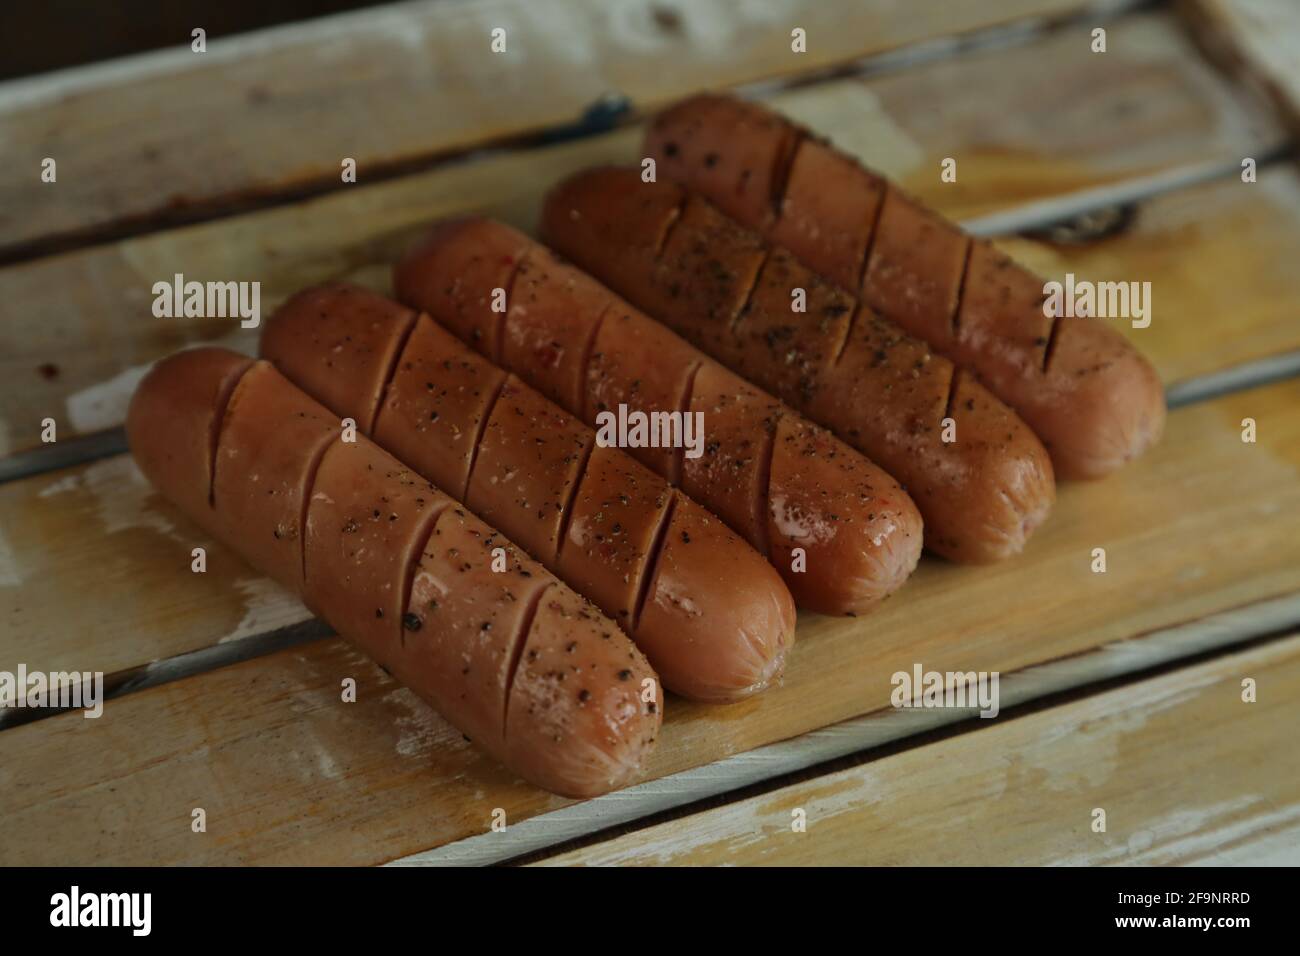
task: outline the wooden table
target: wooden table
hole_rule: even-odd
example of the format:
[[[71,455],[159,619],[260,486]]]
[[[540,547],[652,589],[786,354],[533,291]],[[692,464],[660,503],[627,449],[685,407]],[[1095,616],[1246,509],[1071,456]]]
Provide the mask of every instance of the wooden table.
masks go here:
[[[0,133],[7,169],[0,196],[0,669],[102,671],[113,694],[98,721],[76,713],[0,712],[0,863],[981,863],[1300,862],[1300,546],[1300,178],[1291,152],[1300,114],[1300,10],[1285,0],[1195,0],[1177,4],[1044,0],[971,4],[799,0],[739,6],[717,0],[446,0],[392,5],[237,37],[210,37],[206,54],[177,49],[0,85]],[[593,163],[634,161],[643,118],[681,94],[725,86],[772,101],[1048,275],[1152,282],[1153,324],[1126,331],[1163,374],[1173,409],[1162,445],[1107,481],[1062,486],[1055,513],[1021,558],[988,568],[957,567],[927,558],[900,594],[859,620],[800,615],[797,646],[782,686],[726,708],[670,700],[661,741],[641,784],[590,802],[567,801],[527,786],[475,751],[450,726],[151,491],[124,450],[120,427],[131,389],[151,361],[185,344],[213,340],[251,353],[256,335],[233,320],[153,318],[151,285],[162,279],[260,280],[265,310],[305,284],[342,276],[385,290],[388,263],[431,218],[477,210],[531,230],[542,194],[561,175]],[[989,721],[964,710],[892,709],[890,676],[919,662],[928,670],[999,672],[1003,712]],[[1118,232],[1048,228],[1121,206]],[[208,572],[190,574],[191,548],[208,548]],[[357,703],[339,700],[344,677],[358,680]],[[506,53],[488,52],[495,27],[507,29]],[[344,158],[357,160],[358,183],[339,181]],[[957,159],[958,182],[940,181],[940,162]],[[807,53],[790,51],[793,28],[807,30]],[[43,158],[57,160],[57,182],[40,182]],[[1107,572],[1091,571],[1093,548],[1106,549]],[[40,440],[45,418],[56,421],[57,443]]]

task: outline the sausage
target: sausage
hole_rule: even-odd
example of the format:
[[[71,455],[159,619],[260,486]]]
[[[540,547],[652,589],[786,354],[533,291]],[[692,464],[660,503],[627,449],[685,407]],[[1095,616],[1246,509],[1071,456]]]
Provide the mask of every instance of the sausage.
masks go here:
[[[646,135],[645,148],[660,173],[697,190],[731,217],[793,253],[799,259],[953,361],[976,372],[983,384],[1021,416],[1044,442],[1061,479],[1103,477],[1158,442],[1166,416],[1163,390],[1155,370],[1122,334],[1096,318],[1045,315],[1043,280],[997,251],[989,241],[972,238],[830,144],[760,105],[707,93],[683,101],[657,116]]]
[[[294,383],[338,414],[362,422],[375,441],[500,530],[618,622],[644,652],[668,688],[694,700],[730,701],[759,691],[780,676],[794,636],[794,602],[778,575],[761,556],[712,515],[653,472],[615,448],[597,447],[595,433],[536,391],[484,359],[430,319],[373,292],[342,282],[301,291],[265,323],[260,352]]]
[[[309,608],[434,707],[472,740],[531,782],[566,796],[592,796],[628,782],[650,749],[662,719],[661,707],[642,700],[643,682],[656,679],[646,660],[616,625],[476,517],[364,437],[345,442],[338,419],[286,380],[272,365],[217,348],[200,348],[164,359],[146,375],[133,396],[126,423],[129,445],[141,469],[158,490],[201,526],[273,578],[297,590]],[[493,572],[491,550],[500,546],[507,557],[503,572]]]
[[[739,374],[777,396],[886,469],[903,484],[923,515],[926,545],[939,554],[958,561],[988,562],[1018,553],[1055,501],[1051,462],[1039,441],[1016,415],[967,374],[839,288],[820,278],[781,247],[771,248],[755,233],[736,224],[705,200],[670,182],[643,183],[638,170],[606,168],[578,173],[555,188],[543,206],[542,235],[559,252]]]
[[[888,475],[848,447],[728,371],[517,230],[486,219],[472,218],[441,223],[395,267],[394,288],[404,304],[423,310],[485,356],[505,366],[590,425],[622,405],[633,411],[703,414],[704,440],[698,457],[688,457],[682,448],[636,447],[627,452],[720,517],[776,567],[800,606],[832,615],[861,613],[899,587],[917,564],[921,543],[920,517],[910,499]]]

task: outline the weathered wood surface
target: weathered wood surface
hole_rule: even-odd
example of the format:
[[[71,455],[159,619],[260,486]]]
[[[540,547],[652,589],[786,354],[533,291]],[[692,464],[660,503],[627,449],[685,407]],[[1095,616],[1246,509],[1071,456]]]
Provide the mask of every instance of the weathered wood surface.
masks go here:
[[[1001,240],[1001,244],[1012,256],[1050,277],[1073,273],[1078,280],[1150,282],[1151,325],[1140,329],[1122,321],[1118,325],[1155,364],[1163,380],[1170,386],[1252,361],[1300,349],[1300,231],[1300,175],[1291,163],[1282,163],[1261,171],[1257,182],[1245,183],[1237,175],[1157,197],[1139,205],[1128,228],[1101,241],[1064,245],[1022,238]]]
[[[1189,19],[1198,39],[1210,54],[1232,69],[1241,80],[1258,85],[1271,96],[1288,119],[1293,130],[1300,134],[1300,6],[1290,0],[1179,0],[1175,8]]]
[[[512,780],[415,699],[340,641],[325,639],[112,699],[100,721],[67,714],[0,731],[0,862],[384,862],[485,833],[497,806],[514,822],[574,806]],[[1261,602],[1286,609],[1300,589],[1300,547],[1284,518],[1300,506],[1300,384],[1285,382],[1176,411],[1164,446],[1109,482],[1064,488],[1056,515],[1024,558],[995,568],[958,569],[927,560],[905,590],[877,613],[854,622],[804,615],[787,684],[756,700],[725,709],[674,701],[649,777],[658,779],[877,712],[889,701],[888,674],[918,662],[931,669],[1017,672],[1065,664],[1123,641]],[[1270,115],[1199,61],[1167,15],[1113,21],[1103,70],[1086,47],[1087,25],[1061,30],[1024,45],[773,94],[778,106],[823,129],[947,213],[966,218],[1176,177],[1184,170],[1231,168],[1240,156],[1274,152],[1282,134]],[[542,191],[559,176],[593,162],[631,160],[639,132],[633,128],[565,145],[505,153],[295,204],[0,269],[0,454],[33,446],[41,416],[57,417],[61,439],[117,425],[134,382],[149,361],[188,342],[216,339],[249,350],[256,340],[224,320],[156,320],[148,313],[152,282],[170,277],[262,280],[265,310],[305,283],[344,275],[384,289],[387,262],[429,218],[472,209],[531,227]],[[133,673],[185,674],[177,655],[235,646],[266,650],[265,635],[307,619],[302,606],[201,536],[146,488],[127,457],[119,456],[0,487],[0,665]],[[1295,276],[1269,263],[1290,261],[1298,243],[1295,169],[1279,165],[1251,186],[1228,176],[1145,201],[1127,231],[1081,247],[1013,239],[1008,248],[1045,272],[1154,282],[1155,322],[1130,334],[1174,383],[1298,348]],[[407,41],[382,17],[362,39],[405,57],[354,78],[345,108],[287,147],[277,129],[264,166],[244,139],[224,143],[235,164],[214,174],[182,147],[159,149],[137,117],[106,106],[88,163],[113,165],[155,151],[113,192],[97,182],[79,209],[51,207],[53,232],[73,232],[156,212],[156,181],[144,207],[135,199],[145,178],[179,183],[185,203],[212,203],[335,177],[341,116],[402,80],[402,70],[435,42],[427,32]],[[571,119],[578,93],[560,84],[515,98],[525,117],[431,111],[427,104],[448,90],[419,88],[405,103],[424,104],[425,124],[410,124],[406,107],[366,114],[378,135],[363,171]],[[255,127],[322,110],[339,77],[316,65],[295,87],[266,86],[284,48],[317,56],[330,44],[344,62],[365,47],[305,32],[281,48],[213,49],[211,65],[231,82],[208,91],[203,110],[244,103]],[[621,88],[646,107],[695,88],[777,75],[757,27],[719,64],[727,79],[650,75],[655,52],[623,58],[647,89]],[[96,94],[60,79],[0,91],[0,130],[32,108],[71,124],[92,115]],[[951,10],[935,19],[910,3],[885,16],[910,17],[911,39],[878,25],[867,53],[954,30]],[[654,23],[698,46],[709,3]],[[120,73],[111,88],[135,90],[177,64],[167,54],[140,73]],[[1016,0],[998,17],[1080,9],[1068,0]],[[1260,421],[1260,443],[1244,446],[1237,433],[1245,415]],[[190,574],[190,547],[209,546],[209,574]],[[958,158],[959,183],[939,183],[938,162]],[[792,70],[846,59],[821,47]],[[343,677],[358,677],[360,703],[339,702]],[[1090,550],[1107,547],[1109,573],[1089,573]],[[208,834],[191,833],[193,808],[209,812]],[[325,150],[294,167],[287,149]],[[182,179],[160,173],[170,163],[186,164]]]
[[[0,669],[12,672],[20,662],[33,669],[121,672],[177,655],[261,634],[307,620],[309,615],[296,597],[250,568],[240,557],[203,534],[191,521],[156,494],[128,455],[119,455],[57,473],[0,485]],[[194,574],[192,548],[206,548],[207,572]]]
[[[511,779],[370,663],[335,639],[298,647],[110,700],[98,721],[71,712],[0,732],[0,861],[13,863],[55,858],[69,862],[382,862],[486,831],[498,806],[516,821],[566,804]],[[888,706],[891,674],[920,662],[926,669],[1012,672],[1216,612],[1300,591],[1300,542],[1286,518],[1300,507],[1300,381],[1294,380],[1174,411],[1167,438],[1153,453],[1108,481],[1063,487],[1055,517],[1022,558],[991,567],[963,568],[927,561],[906,588],[872,615],[854,620],[804,616],[785,684],[742,704],[715,708],[668,700],[664,730],[647,774],[664,776]],[[191,834],[188,814],[198,805],[208,810],[208,835]],[[350,675],[359,681],[359,703],[340,703],[340,681]],[[1239,422],[1248,415],[1259,423],[1258,443],[1242,443]],[[1108,573],[1094,575],[1089,567],[1093,547],[1107,548]],[[19,774],[40,786],[14,786]]]
[[[193,52],[188,34],[170,51],[0,85],[0,142],[6,143],[6,177],[0,181],[0,250],[20,248],[41,239],[161,218],[338,182],[343,157],[356,158],[363,178],[376,170],[580,120],[585,109],[606,94],[621,94],[647,109],[696,89],[801,73],[937,37],[947,37],[1028,17],[1052,18],[1131,4],[1082,0],[1005,0],[993,5],[865,4],[851,0],[799,0],[739,5],[722,0],[662,3],[645,0],[515,0],[489,3],[439,0],[396,4],[235,37],[208,36],[206,53]],[[49,156],[59,164],[56,184],[41,183],[41,162]],[[791,30],[806,30],[807,53],[792,52]],[[492,52],[493,29],[505,29],[505,52]]]
[[[6,316],[0,327],[0,454],[38,446],[42,418],[55,418],[61,440],[120,425],[128,396],[147,364],[185,344],[211,339],[249,350],[256,338],[231,319],[162,319],[152,316],[153,284],[181,272],[188,280],[260,281],[263,313],[305,284],[346,276],[384,287],[386,266],[431,218],[480,211],[531,229],[542,194],[560,177],[590,164],[635,160],[640,130],[632,129],[559,146],[510,152],[374,185],[346,186],[323,198],[0,268],[0,297]],[[918,69],[826,83],[777,94],[775,104],[822,130],[950,215],[970,216],[1196,164],[1236,162],[1242,150],[1267,151],[1281,135],[1268,110],[1241,97],[1201,61],[1168,16],[1144,13],[1111,24],[1108,54],[1090,53],[1086,28],[1069,28],[1014,49],[973,53]],[[940,160],[958,157],[958,183],[939,182]],[[1283,234],[1294,220],[1294,209],[1267,210]],[[1041,81],[1059,69],[1071,78],[1070,84]],[[930,76],[941,71],[942,91]],[[973,97],[964,91],[992,89]]]
[[[1107,52],[1091,52],[1091,23],[1057,31],[1024,46],[950,58],[918,68],[865,79],[883,117],[848,123],[843,112],[833,111],[822,120],[814,107],[800,116],[869,163],[878,166],[953,219],[975,220],[992,212],[1206,164],[1233,163],[1279,141],[1280,127],[1266,102],[1227,82],[1200,57],[1176,18],[1160,11],[1131,15],[1107,24]],[[939,182],[940,162],[948,156],[956,160],[956,182]]]
[[[963,722],[972,725],[952,730],[983,729],[978,706],[970,707],[921,708],[880,710],[660,778],[650,779],[599,799],[571,805],[514,823],[503,831],[490,831],[391,861],[392,866],[466,866],[534,859],[595,835],[612,836],[648,818],[695,804],[716,805],[725,799],[740,799],[742,789],[782,778],[805,779],[835,761],[834,769],[847,764],[846,757],[861,763],[877,748],[907,746],[913,739]],[[1184,622],[1000,676],[999,692],[1001,711],[1066,691],[1081,693],[1080,689],[1261,638],[1274,637],[1300,620],[1299,593]]]
[[[1300,775],[1294,772],[1294,730],[1300,722],[1300,634],[1267,644],[977,730],[548,858],[544,865],[1300,865]],[[1256,701],[1243,701],[1243,680],[1255,681]],[[1094,831],[1094,813],[1105,811],[1105,832]],[[791,824],[801,809],[807,829],[797,833]]]
[[[301,621],[306,613],[296,599],[247,568],[235,555],[212,542],[152,491],[126,455],[117,456],[0,485],[0,667],[22,659],[32,666],[120,671]],[[1167,382],[1185,383],[1250,360],[1300,349],[1300,272],[1285,265],[1300,258],[1300,176],[1285,166],[1268,171],[1256,185],[1228,180],[1157,198],[1141,209],[1128,231],[1096,243],[1058,246],[1024,239],[1005,243],[1013,254],[1055,276],[1071,270],[1081,278],[1151,282],[1152,324],[1145,329],[1119,325],[1152,360]],[[190,574],[191,548],[208,547],[208,573]],[[84,599],[69,607],[70,592]]]

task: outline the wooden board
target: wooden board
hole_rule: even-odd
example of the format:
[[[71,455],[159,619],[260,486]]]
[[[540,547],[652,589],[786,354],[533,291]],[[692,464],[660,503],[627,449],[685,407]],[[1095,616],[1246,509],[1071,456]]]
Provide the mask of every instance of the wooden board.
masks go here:
[[[581,805],[563,801],[516,782],[366,660],[335,639],[285,647],[306,614],[296,601],[211,545],[208,575],[189,574],[189,549],[204,540],[149,491],[122,455],[0,488],[0,668],[103,669],[129,681],[98,722],[67,713],[0,731],[0,862],[418,862],[506,858],[522,844],[486,829],[499,806],[530,849],[691,799],[935,725],[902,721],[885,707],[893,669],[1001,669],[1015,701],[1242,639],[1300,618],[1300,552],[1284,516],[1297,512],[1300,383],[1288,382],[1177,411],[1165,446],[1111,482],[1064,489],[1058,514],[1025,558],[993,569],[958,569],[928,561],[898,598],[859,622],[804,616],[787,684],[755,701],[724,709],[668,701],[669,721],[645,785]],[[1268,115],[1194,58],[1176,24],[1159,13],[1112,21],[1105,60],[1085,49],[1090,18],[1015,47],[1006,40],[1035,33],[1026,23],[996,36],[994,48],[943,60],[964,42],[950,38],[864,62],[868,76],[784,91],[751,87],[864,155],[947,212],[1013,232],[1071,204],[1086,210],[1122,197],[1148,200],[1125,233],[1082,248],[1015,242],[1018,255],[1057,273],[1154,281],[1158,322],[1134,336],[1187,396],[1219,373],[1296,348],[1293,277],[1261,261],[1295,249],[1295,170],[1275,167],[1253,188],[1232,183],[1240,152],[1274,156],[1283,137]],[[114,186],[62,179],[89,190],[74,210],[44,197],[55,233],[35,227],[22,247],[111,236],[332,186],[337,160],[304,151],[338,149],[343,127],[373,129],[362,182],[421,167],[437,155],[567,122],[592,76],[633,76],[638,107],[696,88],[782,74],[764,65],[772,22],[792,11],[832,17],[837,8],[802,2],[727,19],[727,53],[668,77],[653,75],[654,52],[622,50],[665,30],[699,52],[713,0],[680,11],[623,0],[589,12],[597,30],[627,13],[614,46],[583,24],[563,37],[619,62],[577,75],[547,47],[540,68],[559,77],[513,98],[495,95],[540,67],[513,63],[480,113],[436,109],[442,96],[463,107],[466,91],[408,74],[413,63],[430,73],[473,52],[463,33],[404,33],[424,5],[388,9],[344,38],[339,21],[218,45],[207,62],[164,53],[141,71],[108,66],[89,89],[94,70],[0,91],[0,135],[16,101],[50,119],[112,131],[78,144],[78,161],[126,172]],[[636,129],[561,146],[519,148],[271,210],[0,269],[0,290],[16,320],[0,326],[0,453],[33,446],[38,418],[54,413],[63,439],[115,426],[144,363],[184,342],[217,339],[248,350],[255,340],[220,321],[157,321],[147,314],[152,282],[183,270],[189,278],[261,278],[267,310],[304,282],[347,275],[383,289],[387,262],[428,217],[477,209],[529,227],[543,188],[571,168],[636,157]],[[242,141],[223,142],[234,169],[203,170],[187,145],[159,150],[152,121],[209,66],[193,119],[222,129],[239,129]],[[884,29],[836,36],[845,50],[903,43],[891,31],[904,18],[921,32],[949,33],[955,12],[907,4],[885,17]],[[241,136],[248,125],[279,131],[330,113],[289,143],[282,135],[254,157]],[[190,188],[169,212],[158,209],[157,181]],[[1243,446],[1236,431],[1245,414],[1260,420],[1261,443]],[[939,183],[938,160],[952,154],[960,164],[958,184]],[[1108,548],[1110,572],[1092,576],[1087,565],[1094,545]],[[345,676],[359,678],[361,703],[342,704],[338,687]],[[998,6],[997,17],[1046,8],[1037,0]],[[469,13],[466,23],[523,9],[511,4]],[[192,833],[194,808],[208,812],[208,833]],[[807,56],[792,70],[843,62]],[[355,56],[369,41],[393,57]],[[8,240],[0,185],[0,257]],[[253,119],[230,123],[232,103]],[[1280,751],[1275,735],[1255,759]],[[1214,836],[1231,839],[1237,816]]]
[[[1128,228],[1103,240],[1072,246],[1018,238],[1000,242],[1007,252],[1044,275],[1058,277],[1072,272],[1079,280],[1150,282],[1151,325],[1137,330],[1124,321],[1117,325],[1155,364],[1164,382],[1174,385],[1242,364],[1300,349],[1300,237],[1300,173],[1288,162],[1261,171],[1257,183],[1243,183],[1238,175],[1156,197],[1140,205]]]
[[[1191,23],[1199,40],[1209,53],[1233,69],[1239,79],[1258,85],[1271,95],[1281,111],[1287,116],[1294,131],[1300,134],[1300,7],[1290,0],[1178,0],[1177,8]]]
[[[585,108],[607,94],[623,94],[645,109],[697,89],[808,71],[938,36],[948,37],[1025,17],[1055,17],[1128,4],[1071,0],[1015,0],[943,10],[923,4],[867,5],[850,0],[786,0],[777,4],[736,4],[721,0],[658,4],[639,0],[516,0],[491,4],[441,0],[377,8],[240,37],[209,36],[207,53],[194,53],[187,35],[170,51],[0,86],[0,136],[12,174],[0,184],[0,248],[12,251],[51,235],[92,234],[98,228],[168,218],[306,187],[338,185],[342,158],[357,159],[362,178],[392,166],[580,119]],[[57,183],[47,186],[38,179],[45,156],[59,162]],[[807,53],[791,52],[791,29],[807,31]],[[491,52],[492,29],[506,29],[505,52]]]
[[[525,786],[479,755],[435,715],[340,641],[329,639],[110,700],[100,721],[68,713],[0,732],[0,863],[49,860],[110,863],[224,862],[369,863],[392,859],[486,831],[497,806],[515,821],[564,806],[566,802]],[[927,561],[906,588],[871,616],[855,620],[803,616],[785,684],[742,704],[711,708],[670,699],[664,730],[648,776],[662,777],[888,706],[891,674],[919,662],[927,669],[1015,671],[1228,609],[1300,591],[1300,542],[1284,517],[1300,509],[1300,381],[1290,381],[1175,411],[1164,443],[1143,460],[1108,481],[1063,487],[1056,515],[1024,557],[992,567],[966,569]],[[359,703],[339,702],[340,682],[349,675],[359,680]],[[1238,423],[1249,414],[1260,424],[1257,444],[1242,443]],[[208,835],[190,833],[190,812],[201,805],[209,816]],[[1088,570],[1094,546],[1108,549],[1108,573]],[[18,769],[41,787],[13,787]]]
[[[893,750],[915,744],[942,730],[978,730],[987,727],[974,708],[958,707],[880,710],[739,753],[705,765],[647,781],[599,799],[571,805],[513,824],[503,831],[490,831],[391,861],[388,866],[485,865],[530,858],[600,833],[614,834],[640,821],[695,804],[716,805],[723,799],[743,799],[745,788],[782,779],[803,779],[832,762],[831,769],[845,764],[848,756],[859,762],[870,752],[889,745]],[[1246,606],[1108,644],[1078,654],[1000,675],[999,694],[1002,711],[1067,691],[1077,696],[1098,685],[1175,662],[1280,633],[1300,620],[1300,593]]]
[[[996,211],[1169,174],[1178,170],[1227,164],[1235,168],[1243,155],[1262,153],[1280,140],[1279,127],[1267,104],[1225,81],[1200,58],[1175,17],[1158,12],[1130,15],[1107,25],[1107,52],[1091,52],[1093,22],[1052,33],[1022,47],[949,58],[917,69],[866,79],[883,115],[907,133],[900,144],[889,125],[846,123],[841,113],[814,124],[872,165],[880,165],[903,186],[956,220],[975,221]],[[956,182],[940,182],[940,162],[948,156],[956,160]]]
[[[204,534],[192,522],[154,492],[128,455],[119,455],[62,472],[0,485],[0,669],[12,672],[21,661],[31,669],[97,671],[112,675],[177,655],[253,637],[310,619],[298,598],[251,569],[242,559]],[[192,549],[201,546],[207,550],[207,572],[192,573]]]
[[[72,667],[115,673],[306,620],[306,612],[295,598],[251,571],[229,551],[212,542],[150,489],[127,456],[117,456],[0,485],[0,570],[0,643],[0,668],[19,659],[51,670]],[[1154,362],[1166,381],[1185,382],[1243,362],[1300,348],[1300,273],[1284,265],[1300,257],[1300,176],[1289,167],[1278,167],[1253,186],[1229,180],[1163,196],[1142,207],[1128,231],[1099,243],[1063,247],[1017,239],[1006,243],[1012,253],[1056,276],[1071,271],[1091,279],[1151,280],[1154,311],[1150,328],[1121,327]],[[208,547],[208,572],[202,575],[189,574],[192,547]],[[68,593],[80,593],[86,599],[69,608]],[[1259,248],[1273,249],[1279,257],[1256,255]],[[37,648],[30,641],[36,632],[44,635]]]
[[[1265,645],[967,733],[555,856],[544,865],[945,865],[1300,865],[1300,777],[1281,756],[1294,751],[1294,731],[1300,723],[1300,634]],[[1242,680],[1254,680],[1258,700],[1244,703]],[[1093,831],[1094,810],[1105,811],[1105,832]],[[806,830],[794,831],[795,810],[804,811]]]
[[[0,297],[11,320],[0,324],[0,454],[38,446],[42,418],[55,418],[61,441],[120,424],[128,396],[149,362],[188,343],[212,339],[245,349],[255,348],[255,337],[223,319],[158,319],[151,314],[153,283],[183,272],[187,279],[259,281],[264,312],[308,283],[346,276],[384,287],[386,266],[431,218],[470,211],[484,212],[530,229],[542,194],[560,177],[592,163],[632,161],[637,155],[638,129],[560,146],[512,152],[372,186],[348,187],[321,199],[0,268]],[[948,213],[963,215],[1035,201],[1051,190],[1067,192],[1199,163],[1231,163],[1248,144],[1267,150],[1279,134],[1265,112],[1234,94],[1198,60],[1167,16],[1143,15],[1113,23],[1104,61],[1087,50],[1088,30],[1075,27],[1016,49],[971,54],[941,65],[950,89],[1006,88],[1010,77],[1038,97],[1034,117],[1064,117],[1032,135],[1019,111],[1009,111],[993,97],[937,97],[927,68],[823,84],[776,95],[777,106],[818,127]],[[1040,83],[1039,77],[1061,66],[1077,77],[1092,69],[1103,81],[1076,87]],[[960,156],[958,185],[941,183],[937,174],[942,157]],[[1095,126],[1105,116],[1105,134],[1092,146],[1079,130]],[[936,108],[952,121],[951,128],[933,123]]]

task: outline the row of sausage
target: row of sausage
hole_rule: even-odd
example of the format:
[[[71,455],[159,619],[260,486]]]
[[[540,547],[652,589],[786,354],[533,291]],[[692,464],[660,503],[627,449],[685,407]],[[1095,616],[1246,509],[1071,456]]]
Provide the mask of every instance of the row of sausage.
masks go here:
[[[646,149],[664,175],[648,182],[639,169],[595,169],[566,180],[548,196],[539,230],[551,249],[507,226],[480,217],[440,223],[394,269],[395,299],[336,282],[297,294],[265,324],[259,361],[217,348],[187,350],[159,363],[138,387],[127,421],[129,444],[149,480],[203,527],[286,587],[481,746],[528,780],[559,793],[586,797],[623,785],[636,773],[659,731],[665,689],[700,701],[735,701],[779,679],[794,639],[795,605],[827,614],[861,614],[903,585],[925,547],[952,560],[984,562],[1017,553],[1052,508],[1056,475],[1095,478],[1140,453],[1159,436],[1165,407],[1157,376],[1122,337],[1096,319],[1045,317],[1041,281],[926,210],[821,140],[759,107],[726,97],[701,96],[670,109],[651,126]],[[672,441],[611,448],[592,428],[614,409],[698,416],[705,426],[696,455]]]

